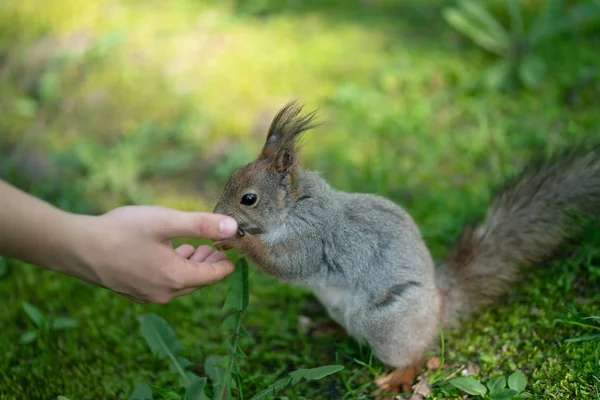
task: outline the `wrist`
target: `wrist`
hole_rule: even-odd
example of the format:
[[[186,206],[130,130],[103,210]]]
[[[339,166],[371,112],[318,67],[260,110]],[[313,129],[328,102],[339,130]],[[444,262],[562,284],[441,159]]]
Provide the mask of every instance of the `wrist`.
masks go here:
[[[60,232],[57,232],[57,241],[48,268],[54,271],[85,280],[92,283],[98,283],[99,280],[96,272],[93,268],[94,250],[94,237],[98,236],[98,233],[94,234],[94,228],[99,222],[98,217],[71,213],[61,211],[57,219],[57,224],[60,228]]]

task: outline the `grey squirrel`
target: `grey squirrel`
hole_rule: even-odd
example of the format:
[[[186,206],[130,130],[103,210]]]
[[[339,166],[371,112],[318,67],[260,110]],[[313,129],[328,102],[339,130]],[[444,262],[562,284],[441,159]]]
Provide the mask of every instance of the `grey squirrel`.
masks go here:
[[[596,149],[581,152],[567,151],[550,160],[531,165],[505,185],[493,199],[483,222],[464,228],[457,243],[445,261],[436,268],[417,226],[409,214],[390,200],[370,194],[347,193],[336,190],[315,172],[299,166],[296,143],[300,134],[314,127],[315,112],[302,116],[302,107],[293,102],[281,109],[271,123],[263,149],[256,160],[235,171],[226,185],[214,212],[235,217],[241,230],[235,237],[214,243],[221,250],[238,249],[268,274],[288,283],[308,287],[326,308],[330,317],[359,342],[368,342],[377,358],[386,365],[396,368],[391,374],[378,380],[379,393],[407,392],[423,364],[425,350],[436,343],[441,325],[445,329],[457,327],[461,321],[489,305],[521,279],[519,273],[522,265],[544,261],[562,242],[575,234],[577,225],[568,214],[574,212],[593,217],[600,215],[600,151]]]

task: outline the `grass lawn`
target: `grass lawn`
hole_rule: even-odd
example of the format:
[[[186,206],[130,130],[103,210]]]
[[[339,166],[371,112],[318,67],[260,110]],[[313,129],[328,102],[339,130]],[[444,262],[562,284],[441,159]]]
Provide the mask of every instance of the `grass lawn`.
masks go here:
[[[547,152],[600,134],[600,28],[563,35],[537,49],[548,65],[538,90],[490,91],[476,87],[475,81],[495,60],[446,24],[440,11],[447,1],[420,0],[326,1],[274,0],[232,1],[3,0],[0,17],[0,177],[71,212],[99,213],[124,204],[157,204],[185,210],[210,211],[230,173],[257,155],[272,115],[290,99],[299,98],[309,109],[319,108],[323,125],[305,136],[303,164],[319,171],[336,189],[383,194],[405,207],[418,223],[435,258],[443,258],[465,222],[483,216],[491,190],[535,154]],[[165,305],[137,305],[110,292],[12,260],[0,259],[0,399],[125,399],[141,381],[176,388],[177,378],[164,361],[152,355],[139,332],[139,317],[152,311],[170,323],[184,346],[181,354],[193,362],[191,370],[203,376],[206,356],[223,353],[226,334],[219,329],[227,284],[222,282]],[[582,245],[570,247],[555,259],[526,274],[508,297],[455,332],[445,332],[444,373],[464,372],[484,382],[497,375],[521,371],[528,377],[527,390],[539,399],[599,399],[599,340],[567,343],[567,339],[597,333],[590,328],[554,322],[569,318],[571,309],[583,316],[600,315],[600,234],[587,228]],[[252,267],[250,275],[250,305],[243,322],[251,337],[241,342],[247,358],[239,362],[244,398],[249,398],[293,369],[340,363],[346,369],[322,380],[299,384],[279,394],[283,399],[368,399],[374,387],[368,383],[387,369],[350,339],[309,336],[298,329],[299,316],[326,321],[324,310],[308,292],[279,283]],[[21,306],[27,301],[49,316],[75,318],[78,327],[47,333],[27,345],[20,342],[22,335],[34,326]],[[431,399],[461,398],[445,379],[436,380]],[[542,1],[527,0],[527,16],[534,15]],[[501,11],[503,2],[487,1]],[[440,358],[440,349],[432,349],[430,356]],[[424,376],[431,380],[436,372],[428,370]]]

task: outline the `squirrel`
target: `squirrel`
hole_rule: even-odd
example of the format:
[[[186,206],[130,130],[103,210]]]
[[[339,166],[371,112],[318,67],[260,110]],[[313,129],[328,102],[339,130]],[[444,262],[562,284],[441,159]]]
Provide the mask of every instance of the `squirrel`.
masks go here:
[[[408,392],[423,365],[425,351],[436,343],[440,329],[458,328],[462,321],[490,305],[523,278],[520,272],[523,266],[542,262],[567,240],[574,237],[578,227],[570,212],[597,218],[600,213],[600,149],[578,151],[566,150],[550,159],[531,164],[518,175],[508,180],[493,198],[482,223],[464,226],[457,242],[445,260],[436,267],[414,220],[404,209],[390,200],[373,194],[349,193],[335,190],[316,172],[305,169],[298,163],[297,142],[302,133],[315,127],[315,112],[303,115],[301,106],[292,101],[279,111],[270,125],[264,146],[257,159],[233,172],[213,212],[231,216],[237,220],[240,229],[235,237],[213,242],[219,250],[239,250],[268,274],[284,282],[309,288],[326,309],[330,317],[359,343],[368,342],[375,356],[383,363],[395,369],[391,374],[376,380],[378,394]]]

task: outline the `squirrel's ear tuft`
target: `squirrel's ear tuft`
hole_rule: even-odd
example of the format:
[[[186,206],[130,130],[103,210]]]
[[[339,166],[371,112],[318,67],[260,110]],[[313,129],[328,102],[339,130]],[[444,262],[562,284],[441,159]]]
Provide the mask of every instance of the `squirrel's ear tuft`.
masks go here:
[[[278,172],[285,172],[290,169],[295,165],[296,158],[295,153],[296,141],[300,134],[317,126],[314,122],[316,115],[316,110],[306,115],[300,115],[302,111],[302,107],[295,101],[288,104],[277,113],[270,126],[265,144],[261,153],[260,158],[268,159],[272,160],[271,166]]]

